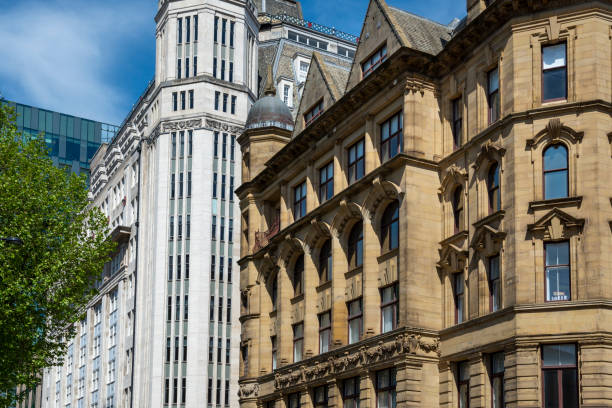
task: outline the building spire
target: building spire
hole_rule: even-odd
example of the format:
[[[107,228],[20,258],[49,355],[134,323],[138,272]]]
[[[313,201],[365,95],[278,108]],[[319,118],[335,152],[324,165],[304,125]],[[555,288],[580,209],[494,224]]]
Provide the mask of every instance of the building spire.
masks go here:
[[[267,78],[266,85],[264,89],[264,95],[267,96],[275,96],[276,94],[276,89],[274,85],[274,80],[273,76],[272,67],[271,65],[268,65]]]

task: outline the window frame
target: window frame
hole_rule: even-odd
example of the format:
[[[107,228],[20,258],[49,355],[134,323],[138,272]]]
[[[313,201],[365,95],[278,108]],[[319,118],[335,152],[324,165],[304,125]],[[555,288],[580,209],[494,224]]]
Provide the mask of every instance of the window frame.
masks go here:
[[[365,139],[361,138],[347,148],[347,174],[348,184],[350,185],[356,182],[365,176]],[[355,158],[351,162],[351,151],[354,151]],[[359,146],[361,146],[361,150],[362,152],[361,156],[358,156]],[[362,174],[358,175],[359,166],[361,165]]]
[[[364,298],[360,297],[347,302],[347,334],[348,344],[354,344],[358,342],[362,339],[363,333],[363,299]],[[359,329],[358,336],[357,340],[351,342],[351,324],[354,320],[359,322]],[[351,305],[358,302],[359,308],[359,313],[351,314]]]
[[[296,363],[303,361],[304,353],[304,326],[303,321],[292,325],[293,335],[293,362]],[[296,347],[299,343],[300,349],[300,358],[298,361],[296,358],[296,352],[297,348]],[[296,328],[301,327],[301,337],[296,337]]]
[[[321,204],[333,198],[334,194],[334,161],[332,160],[320,168],[319,169],[319,200]]]
[[[458,397],[457,402],[457,407],[460,408],[469,408],[470,404],[470,382],[469,361],[462,361],[457,363],[456,364],[456,370],[457,392]],[[461,392],[462,386],[466,386],[466,396],[467,406],[463,407],[461,404]],[[465,369],[467,373],[467,379],[464,379],[462,375],[463,369]]]
[[[499,64],[493,68],[487,71],[487,85],[486,89],[487,95],[488,125],[492,124],[499,120],[501,115],[500,87]],[[497,88],[492,91],[491,88],[491,77],[494,72],[497,72]],[[497,106],[491,106],[494,97],[497,97]]]
[[[487,183],[488,203],[489,215],[502,209],[501,202],[501,187],[500,168],[499,163],[495,161],[489,167],[487,174]],[[493,199],[496,198],[496,201]]]
[[[331,239],[327,239],[323,244],[319,252],[319,262],[318,267],[319,279],[319,283],[323,284],[331,281],[333,277],[332,275],[333,271],[333,256],[331,246]],[[329,264],[331,259],[331,265]]]
[[[332,318],[331,309],[322,313],[318,314],[319,330],[319,355],[330,351],[332,340],[331,336],[332,332]],[[323,351],[325,347],[323,347],[324,334],[328,335],[327,340],[328,338],[327,350]],[[322,326],[322,320],[326,315],[329,319],[329,324],[325,326]]]
[[[383,163],[403,152],[403,110],[400,110],[381,123],[379,128],[380,130],[380,158]],[[395,133],[391,133],[391,127],[394,120],[397,120],[398,128]],[[397,151],[392,153],[391,149],[393,140],[397,140]],[[386,138],[383,130],[386,124],[388,127],[388,135]]]
[[[568,49],[566,41],[559,41],[561,42],[544,44],[541,47],[541,97],[542,103],[545,103],[559,101],[566,101],[568,98],[568,84],[569,80],[568,75],[568,64],[567,51]],[[544,77],[546,72],[556,71],[560,71],[563,70],[565,74],[564,93],[563,97],[544,99]],[[544,49],[557,46],[564,44],[564,64],[562,67],[558,67],[545,69],[544,66]]]
[[[544,344],[540,346],[541,362],[541,370],[542,392],[542,401],[545,406],[546,402],[545,372],[557,372],[557,396],[558,400],[563,401],[564,391],[562,384],[563,373],[566,371],[574,370],[576,378],[576,395],[578,400],[580,385],[579,387],[580,380],[578,366],[578,348],[576,344],[572,343],[561,343],[559,344]],[[544,362],[544,348],[552,346],[561,346],[563,345],[572,345],[574,348],[574,355],[575,359],[573,365],[556,365],[546,366]],[[564,405],[560,405],[561,408]]]
[[[276,335],[270,337],[271,343],[271,361],[272,371],[276,370],[278,367],[278,340]]]
[[[329,392],[328,387],[326,384],[314,388],[312,393],[313,401],[313,407],[315,408],[319,407],[320,408],[327,408],[328,406],[328,402]],[[321,401],[318,400],[318,393],[322,391],[323,393],[323,400]]]
[[[360,401],[360,377],[356,376],[342,380],[342,398],[343,408],[357,408]],[[350,387],[350,394],[347,390],[349,381],[352,381],[352,387]],[[350,405],[348,405],[348,401],[354,402]]]
[[[397,393],[396,389],[397,385],[397,371],[395,367],[392,367],[376,371],[375,376],[375,385],[376,403],[376,407],[380,407],[379,400],[379,395],[383,392],[388,393],[387,402],[387,407],[395,408],[397,404],[396,397],[397,397]],[[384,372],[389,372],[389,385],[382,387],[380,386],[379,377]],[[395,398],[396,403],[394,404],[392,403]]]
[[[451,100],[451,104],[452,116],[451,126],[453,142],[453,150],[457,150],[462,146],[463,122],[463,95]]]
[[[544,293],[545,302],[567,302],[572,300],[572,284],[571,280],[572,276],[571,269],[571,248],[569,239],[553,241],[543,241],[543,248],[544,258],[543,262],[544,266],[544,287],[545,295]],[[567,299],[555,300],[548,300],[548,269],[550,268],[554,269],[560,267],[567,267],[568,273],[569,294]],[[548,245],[560,244],[565,243],[567,246],[567,250],[568,264],[561,264],[547,265],[547,257]]]
[[[452,202],[451,202],[453,214],[453,220],[454,234],[458,233],[465,230],[465,202],[464,197],[463,186],[457,185],[453,191],[451,198]]]
[[[313,105],[309,110],[305,112],[303,116],[304,118],[304,127],[306,127],[313,123],[318,117],[322,115],[324,111],[323,100],[324,99],[321,99]]]
[[[569,150],[568,146],[560,142],[552,143],[546,146],[542,150],[542,182],[543,196],[544,200],[548,200],[566,198],[570,196],[569,185]],[[561,172],[565,172],[565,181],[566,195],[561,197],[547,198],[547,188],[546,175],[552,173],[559,173]],[[549,170],[546,170],[546,154],[549,149],[558,148],[559,146],[565,150],[565,155],[566,167],[562,168],[557,168]]]
[[[304,217],[307,213],[307,185],[305,180],[304,180],[293,188],[293,212],[294,222]],[[299,191],[299,196],[297,195]]]
[[[368,76],[382,64],[387,59],[388,55],[388,48],[386,42],[380,46],[371,54],[364,60],[360,64],[361,69],[362,73],[362,80]],[[365,69],[366,63],[369,63],[369,68]]]
[[[399,212],[400,206],[398,200],[395,200],[388,204],[383,214],[381,221],[381,233],[382,243],[381,248],[383,254],[393,251],[399,248]],[[392,235],[394,231],[393,226],[396,225],[395,229],[397,236],[395,239],[396,243],[395,247],[391,246],[394,240]],[[392,214],[390,210],[393,206],[396,207]]]
[[[454,324],[456,325],[465,322],[465,305],[466,307],[465,298],[465,283],[464,276],[463,272],[452,273],[452,283],[454,306]],[[458,282],[461,282],[461,292],[458,292]],[[459,300],[461,300],[461,307],[459,307]],[[461,314],[459,313],[461,308]]]
[[[348,266],[349,271],[355,270],[355,269],[363,267],[363,222],[364,221],[360,220],[352,226],[348,237],[347,244]],[[361,232],[356,232],[359,230]]]
[[[499,253],[487,258],[488,266],[487,277],[489,288],[489,312],[492,313],[502,309],[502,301],[501,297],[502,293],[501,280],[501,257]],[[493,278],[492,272],[493,270],[493,260],[497,259],[497,277]],[[497,306],[495,303],[495,284],[497,284]]]
[[[494,358],[501,356],[503,361],[505,365],[505,354],[502,350],[502,352],[492,353],[489,358],[490,366],[490,373],[491,399],[491,407],[496,408],[495,401],[495,385],[494,383],[497,378],[499,378],[501,383],[501,399],[499,407],[505,407],[505,394],[504,383],[505,367],[499,372],[495,371]]]
[[[399,286],[398,281],[394,283],[386,286],[379,289],[381,302],[380,304],[381,322],[380,329],[381,333],[387,333],[392,331],[398,328],[399,324]],[[383,319],[385,310],[391,307],[393,317],[392,326],[391,330],[385,331],[384,328],[384,319]],[[393,300],[384,302],[384,291],[392,288],[392,292],[394,296]]]
[[[300,254],[296,259],[293,265],[292,282],[294,290],[294,297],[300,296],[304,294],[304,275],[305,271],[304,258],[304,254]],[[298,271],[298,265],[301,266]],[[299,280],[297,279],[299,276]]]

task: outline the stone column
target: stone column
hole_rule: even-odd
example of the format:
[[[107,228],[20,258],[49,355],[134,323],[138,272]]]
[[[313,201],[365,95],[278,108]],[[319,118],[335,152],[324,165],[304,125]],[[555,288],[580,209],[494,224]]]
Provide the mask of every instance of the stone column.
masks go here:
[[[332,335],[331,348],[335,348],[347,344],[348,340],[347,325],[347,319],[348,315],[347,311],[345,294],[346,288],[346,280],[344,275],[347,271],[347,266],[346,255],[339,237],[333,233],[331,238],[332,264],[331,300],[332,304]]]
[[[470,368],[470,383],[469,387],[470,397],[470,407],[479,408],[488,406],[485,389],[487,380],[487,375],[482,354],[480,354],[469,360]]]
[[[343,406],[342,397],[342,385],[340,379],[338,383],[336,380],[329,380],[327,384],[328,388],[328,407],[335,407],[339,408]]]
[[[317,306],[317,293],[316,289],[319,280],[315,263],[313,262],[312,251],[307,252],[309,253],[304,253],[304,302],[304,359],[311,357],[315,355],[319,354],[318,335],[318,329],[319,327],[317,313],[321,312]]]
[[[374,380],[375,382],[375,376],[367,371],[367,369],[363,369],[365,370],[359,374],[360,384],[360,408],[376,408],[377,404],[376,400],[375,387]]]
[[[277,336],[278,368],[293,363],[293,335],[291,317],[291,307],[290,300],[293,296],[293,288],[287,274],[286,265],[282,262],[278,272],[278,287],[277,310]]]
[[[284,229],[292,222],[291,207],[291,203],[292,203],[287,183],[283,182],[281,185],[280,210],[280,230]]]
[[[335,194],[341,191],[345,188],[346,184],[346,179],[343,171],[345,162],[345,157],[346,155],[342,147],[341,140],[337,139],[334,149],[334,192]]]
[[[427,404],[423,404],[421,393],[422,389],[422,362],[416,361],[406,361],[396,366],[397,370],[396,378],[397,384],[396,388],[397,394],[397,407],[413,407],[434,406]]]
[[[369,338],[381,332],[379,280],[379,267],[377,258],[380,253],[380,242],[372,224],[372,220],[367,217],[363,220],[363,254],[364,252],[362,277],[363,287],[363,338]]]
[[[377,144],[377,139],[376,124],[374,115],[368,114],[366,119],[364,147],[365,161],[365,174],[367,174],[375,169],[380,166],[380,157],[376,148]]]
[[[508,407],[535,408],[541,406],[541,395],[539,361],[539,345],[535,343],[530,343],[526,344],[518,344],[514,350],[505,352],[505,371],[504,375],[505,391],[505,402]]]
[[[581,407],[599,407],[608,405],[612,394],[612,379],[610,375],[601,375],[612,371],[612,347],[598,339],[579,342],[578,349],[578,362],[582,400]]]
[[[318,179],[316,176],[316,171],[314,167],[314,161],[309,161],[306,172],[306,179],[307,195],[306,199],[307,205],[307,212],[312,210],[319,205],[318,194]]]
[[[438,364],[439,378],[439,404],[441,408],[452,408],[457,406],[456,399],[457,399],[456,384],[453,371],[450,362],[446,361],[443,361]]]

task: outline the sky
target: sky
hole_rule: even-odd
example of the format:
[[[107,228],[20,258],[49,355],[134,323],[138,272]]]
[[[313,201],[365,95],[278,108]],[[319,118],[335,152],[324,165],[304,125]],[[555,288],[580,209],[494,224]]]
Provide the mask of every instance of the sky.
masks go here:
[[[154,75],[155,45],[155,27],[154,16],[157,10],[157,0],[0,0],[0,93],[5,99],[117,125],[121,123]],[[353,34],[359,35],[369,0],[301,0],[305,19]],[[465,0],[386,0],[389,5],[447,24],[455,17],[462,18],[465,14]]]

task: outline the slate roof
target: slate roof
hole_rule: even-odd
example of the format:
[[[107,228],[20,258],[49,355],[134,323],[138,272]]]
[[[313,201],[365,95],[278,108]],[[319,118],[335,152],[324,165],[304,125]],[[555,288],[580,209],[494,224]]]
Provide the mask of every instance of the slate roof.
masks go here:
[[[258,73],[259,81],[258,86],[259,90],[258,95],[263,95],[263,91],[267,80],[267,67],[274,64],[275,58],[278,51],[279,45],[280,40],[276,40],[260,44],[258,51],[259,62],[258,67]]]
[[[443,50],[444,46],[452,38],[452,28],[413,14],[393,7],[389,6],[391,17],[397,29],[401,31],[409,42],[408,46],[412,48],[432,55],[436,55]]]
[[[303,19],[301,5],[299,1],[289,0],[256,0],[256,2],[259,13],[264,13],[275,15],[279,15],[283,14],[291,16],[299,19]],[[265,3],[265,12],[263,7],[263,3]]]
[[[317,53],[320,62],[322,59],[322,67],[324,74],[331,83],[329,84],[332,88],[332,93],[336,101],[342,97],[345,93],[351,66],[350,63],[343,61],[333,60]]]

